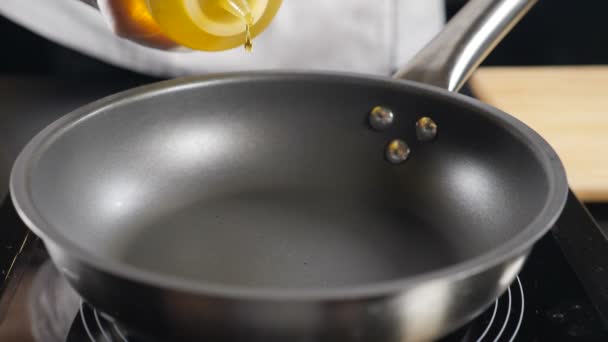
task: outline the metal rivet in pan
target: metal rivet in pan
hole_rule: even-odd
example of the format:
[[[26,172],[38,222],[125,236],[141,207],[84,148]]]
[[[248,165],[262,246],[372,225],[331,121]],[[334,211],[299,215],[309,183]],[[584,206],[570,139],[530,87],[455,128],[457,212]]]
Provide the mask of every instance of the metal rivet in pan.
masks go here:
[[[383,130],[389,127],[393,123],[394,119],[394,115],[393,111],[389,108],[382,106],[375,106],[371,111],[369,116],[369,120],[370,124],[374,129],[379,130]]]
[[[386,157],[389,162],[396,164],[403,162],[408,158],[410,153],[410,149],[404,141],[400,139],[395,139],[390,142],[387,147],[386,152]]]
[[[431,141],[436,138],[437,132],[437,125],[431,118],[427,117],[421,117],[416,123],[416,134],[419,141],[426,142]]]

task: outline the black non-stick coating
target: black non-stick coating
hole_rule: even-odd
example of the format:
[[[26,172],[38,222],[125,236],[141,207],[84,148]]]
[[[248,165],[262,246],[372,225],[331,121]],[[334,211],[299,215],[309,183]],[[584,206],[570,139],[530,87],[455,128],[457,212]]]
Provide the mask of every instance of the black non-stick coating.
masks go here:
[[[263,289],[323,289],[366,285],[410,277],[452,266],[490,252],[520,235],[537,238],[558,213],[553,195],[565,196],[565,179],[556,158],[538,137],[511,118],[488,112],[488,107],[429,87],[358,77],[296,75],[292,76],[236,77],[148,90],[110,103],[86,116],[67,118],[71,125],[57,124],[56,131],[44,138],[46,146],[29,174],[30,203],[46,226],[36,228],[40,234],[64,247],[74,248],[99,263],[199,283]],[[390,107],[395,113],[394,125],[382,133],[371,129],[367,121],[370,109],[378,104]],[[385,160],[385,145],[394,138],[404,139],[412,150],[409,160],[396,166]],[[414,122],[424,115],[432,118],[439,125],[436,141],[418,142]],[[542,215],[541,227],[528,226]],[[554,188],[562,180],[563,190]]]

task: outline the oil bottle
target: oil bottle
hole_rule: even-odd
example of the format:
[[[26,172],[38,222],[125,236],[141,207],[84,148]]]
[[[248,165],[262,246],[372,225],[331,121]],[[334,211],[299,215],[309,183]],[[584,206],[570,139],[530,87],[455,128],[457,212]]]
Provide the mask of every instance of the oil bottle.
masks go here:
[[[143,18],[154,23],[146,23],[150,26],[155,26],[165,35],[177,43],[191,49],[205,51],[219,51],[231,49],[242,45],[250,52],[252,48],[252,39],[261,33],[270,23],[276,14],[283,0],[127,0],[134,3],[134,8],[138,8],[145,13],[134,14],[133,19]]]

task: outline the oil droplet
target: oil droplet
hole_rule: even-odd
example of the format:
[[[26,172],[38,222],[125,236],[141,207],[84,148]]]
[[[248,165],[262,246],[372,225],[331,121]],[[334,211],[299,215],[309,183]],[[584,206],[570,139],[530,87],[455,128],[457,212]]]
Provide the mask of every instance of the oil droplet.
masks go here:
[[[426,142],[432,141],[436,137],[437,133],[437,125],[431,118],[427,117],[421,117],[416,123],[416,134],[419,141]]]
[[[372,127],[377,130],[383,130],[389,127],[393,123],[394,119],[394,115],[393,111],[389,108],[382,106],[375,106],[371,111],[369,117],[369,122]]]
[[[247,22],[245,29],[245,40],[244,47],[247,52],[252,52],[253,48],[253,46],[251,38],[251,33],[250,26],[252,26],[248,23]]]
[[[386,153],[386,157],[388,161],[394,164],[402,163],[408,158],[410,153],[410,149],[404,141],[400,139],[396,139],[391,141],[387,147]]]

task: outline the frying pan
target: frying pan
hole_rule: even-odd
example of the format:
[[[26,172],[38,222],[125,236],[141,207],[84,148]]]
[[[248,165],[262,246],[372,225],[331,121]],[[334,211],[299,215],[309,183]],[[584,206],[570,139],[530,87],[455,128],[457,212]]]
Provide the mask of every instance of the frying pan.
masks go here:
[[[471,0],[427,47],[392,79],[350,74],[273,73],[238,73],[171,80],[126,91],[76,110],[46,128],[24,148],[12,170],[11,196],[23,220],[43,240],[55,265],[84,299],[128,327],[170,340],[247,341],[412,341],[438,339],[479,314],[515,279],[534,243],[552,227],[564,205],[568,190],[564,168],[550,146],[530,128],[503,112],[455,92],[500,39],[535,2],[522,0]]]

